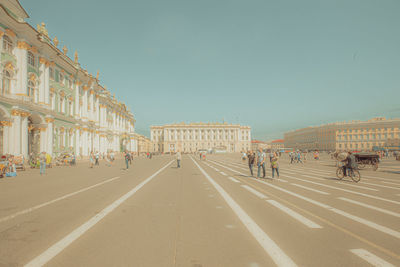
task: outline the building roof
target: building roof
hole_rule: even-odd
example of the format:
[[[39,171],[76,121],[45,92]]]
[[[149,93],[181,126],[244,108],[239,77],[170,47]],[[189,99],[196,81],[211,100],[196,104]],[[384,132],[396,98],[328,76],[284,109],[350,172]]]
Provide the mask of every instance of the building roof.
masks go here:
[[[258,140],[251,140],[251,143],[258,143],[265,144],[265,142]]]
[[[284,140],[282,139],[278,139],[271,141],[271,143],[284,143]]]

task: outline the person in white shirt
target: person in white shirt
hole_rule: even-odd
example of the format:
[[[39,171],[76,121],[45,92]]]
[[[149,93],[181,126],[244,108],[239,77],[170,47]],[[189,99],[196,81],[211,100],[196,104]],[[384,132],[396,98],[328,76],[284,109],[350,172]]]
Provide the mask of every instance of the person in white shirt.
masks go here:
[[[178,150],[177,154],[176,152],[177,167],[178,168],[180,168],[181,165],[180,165],[182,157],[181,152]]]

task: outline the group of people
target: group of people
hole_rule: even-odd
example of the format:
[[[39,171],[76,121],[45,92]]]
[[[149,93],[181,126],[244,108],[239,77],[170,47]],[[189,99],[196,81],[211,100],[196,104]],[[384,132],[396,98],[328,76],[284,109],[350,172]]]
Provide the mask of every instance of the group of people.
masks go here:
[[[307,152],[303,153],[301,153],[298,149],[297,151],[289,152],[290,164],[296,163],[300,163],[303,164],[303,159],[304,161],[304,163],[307,159]]]
[[[250,169],[251,176],[254,176],[253,169],[256,164],[257,166],[257,178],[261,178],[261,169],[263,174],[262,178],[265,178],[266,172],[266,168],[265,168],[267,157],[265,152],[260,148],[256,153],[250,150],[247,154],[246,156],[248,160],[249,169]],[[274,174],[276,173],[278,178],[279,178],[279,167],[278,160],[279,158],[278,153],[271,153],[269,158],[271,170],[272,170],[272,178],[274,178]]]
[[[98,151],[94,152],[92,150],[89,156],[89,167],[92,168],[95,166],[99,166],[100,165],[100,161],[99,163],[101,157],[106,161],[106,165],[111,167],[115,159],[115,155],[114,151],[109,151],[106,153],[100,154]]]

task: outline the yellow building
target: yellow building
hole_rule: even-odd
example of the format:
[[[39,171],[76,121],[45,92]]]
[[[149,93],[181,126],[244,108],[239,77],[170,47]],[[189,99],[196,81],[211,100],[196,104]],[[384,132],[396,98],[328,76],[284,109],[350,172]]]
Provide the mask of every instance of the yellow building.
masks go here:
[[[161,126],[151,126],[151,139],[154,152],[159,152],[166,153],[180,151],[188,153],[203,150],[210,150],[214,149],[219,150],[224,150],[228,152],[235,152],[246,151],[251,148],[251,128],[248,126],[242,126],[237,124],[219,123],[182,123],[178,124],[172,124]]]
[[[366,121],[360,121],[340,122],[318,126],[304,128],[285,133],[284,135],[285,147],[288,147],[296,149],[321,150],[329,151],[340,150],[354,150],[367,151],[379,148],[385,148],[390,142],[387,141],[399,138],[400,119],[373,118],[373,119]]]

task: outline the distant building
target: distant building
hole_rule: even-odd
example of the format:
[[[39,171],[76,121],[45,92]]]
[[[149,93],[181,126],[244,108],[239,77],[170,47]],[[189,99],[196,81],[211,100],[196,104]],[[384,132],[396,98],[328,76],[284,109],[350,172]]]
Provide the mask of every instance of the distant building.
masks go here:
[[[296,149],[321,150],[329,151],[340,150],[354,150],[367,151],[382,148],[386,148],[391,144],[396,144],[396,142],[399,138],[400,119],[373,118],[373,119],[366,121],[361,121],[339,122],[313,127],[309,127],[300,129],[285,133],[284,136],[284,146]]]
[[[285,148],[284,141],[283,139],[276,139],[278,140],[274,140],[270,142],[270,148],[273,150],[281,150]]]
[[[252,140],[251,143],[251,149],[254,151],[258,151],[260,148],[264,150],[265,149],[270,149],[270,144],[269,144],[266,142],[258,140]]]
[[[137,152],[140,153],[154,152],[153,149],[152,144],[149,138],[143,135],[137,134],[135,132],[135,138],[137,145]]]
[[[203,150],[219,150],[223,149],[229,152],[237,152],[250,150],[251,144],[251,128],[248,126],[242,126],[237,124],[219,123],[181,123],[177,124],[171,124],[160,126],[151,126],[151,140],[154,152],[159,152],[166,153],[180,151],[188,153]]]

